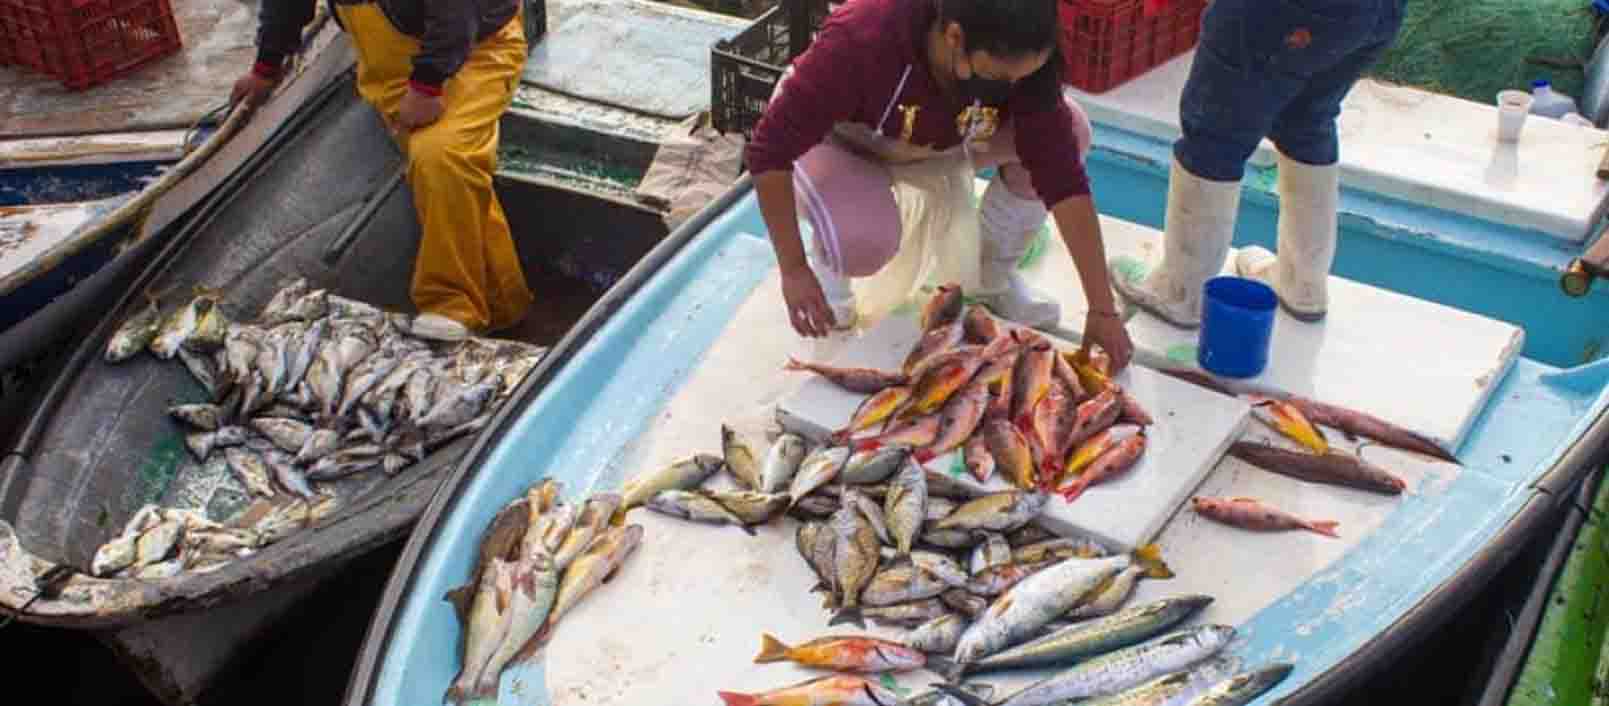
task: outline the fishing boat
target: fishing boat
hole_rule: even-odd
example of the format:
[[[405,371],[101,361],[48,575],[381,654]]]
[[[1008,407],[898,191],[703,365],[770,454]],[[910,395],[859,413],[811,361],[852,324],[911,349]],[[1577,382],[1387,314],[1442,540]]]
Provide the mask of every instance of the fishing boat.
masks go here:
[[[1187,625],[1229,625],[1235,637],[1217,654],[1288,669],[1251,703],[1327,703],[1339,699],[1447,620],[1561,510],[1604,457],[1609,371],[1598,337],[1609,317],[1603,290],[1561,292],[1561,277],[1597,237],[1606,189],[1592,174],[1604,148],[1601,130],[1532,119],[1519,143],[1498,143],[1495,109],[1407,87],[1362,82],[1343,108],[1343,215],[1327,320],[1314,326],[1277,313],[1269,368],[1250,380],[1207,375],[1196,362],[1196,337],[1130,310],[1136,362],[1114,379],[1152,410],[1151,444],[1133,471],[1054,513],[1060,529],[1157,547],[1174,576],[1138,581],[1129,605],[1189,594],[1211,597]],[[825,444],[820,433],[846,423],[861,398],[789,366],[790,359],[854,366],[897,366],[918,337],[927,290],[912,293],[908,306],[821,341],[797,338],[784,311],[775,261],[747,178],[655,246],[553,349],[442,484],[410,536],[374,617],[346,693],[350,706],[386,706],[460,700],[469,619],[448,600],[460,588],[502,597],[486,558],[514,561],[497,543],[506,509],[537,506],[552,480],[575,507],[682,460],[723,456],[728,428],[761,453],[785,430]],[[744,697],[831,673],[755,658],[766,632],[792,645],[828,635],[903,636],[898,627],[837,625],[810,590],[818,579],[794,545],[801,523],[790,512],[740,531],[638,507],[623,522],[641,528],[640,546],[554,625],[490,677],[492,693],[467,694],[504,704],[674,704],[749,701]],[[1095,119],[1096,145],[1088,163],[1109,256],[1150,259],[1159,248],[1178,93],[1192,56],[1188,53],[1102,95],[1069,89]],[[1418,454],[1349,433],[1346,413],[1318,424],[1329,448],[1386,469],[1400,481],[1400,494],[1373,494],[1272,473],[1226,451],[1237,442],[1281,440],[1251,409],[1258,397],[1313,400],[1377,418],[1428,442]],[[1066,352],[1076,350],[1086,307],[1066,251],[1053,233],[1041,258],[1023,265],[1024,276],[1062,300],[1062,323],[1046,335]],[[1197,496],[1251,497],[1311,520],[1334,520],[1333,532],[1252,532],[1210,521],[1188,501]],[[1274,246],[1278,195],[1267,144],[1245,178],[1235,247]],[[863,681],[906,696],[941,678],[920,668]],[[1055,672],[1042,668],[977,676],[1004,695]],[[950,454],[928,465],[928,484],[957,482],[967,473]],[[483,604],[493,617],[508,604],[498,598]]]
[[[201,570],[141,578],[95,570],[108,543],[153,518],[206,529],[250,510],[254,490],[216,465],[225,446],[195,455],[194,428],[168,413],[175,404],[262,406],[208,395],[210,383],[179,355],[161,359],[152,344],[115,363],[108,351],[125,327],[155,303],[164,322],[201,302],[238,324],[259,323],[272,301],[291,289],[314,297],[329,322],[358,315],[380,343],[403,332],[390,325],[413,310],[407,291],[419,233],[400,155],[376,115],[354,92],[354,54],[336,23],[323,21],[311,27],[294,79],[248,120],[231,115],[233,130],[262,130],[270,139],[239,162],[109,295],[101,300],[27,411],[0,475],[0,607],[31,624],[88,632],[108,643],[157,697],[170,704],[195,703],[216,676],[249,649],[254,639],[350,560],[404,535],[470,440],[503,402],[488,402],[479,418],[396,473],[363,472],[327,485],[328,515],[304,506],[295,527],[244,557]],[[495,183],[541,313],[495,338],[471,339],[506,362],[535,363],[584,305],[595,300],[668,233],[667,206],[637,193],[661,146],[702,109],[671,102],[655,114],[626,110],[581,91],[555,91],[548,63],[572,60],[585,46],[550,47],[546,27],[572,21],[597,24],[598,3],[528,4],[533,53],[522,85],[501,123],[501,154]],[[735,31],[741,20],[706,12],[642,3],[633,10],[642,17],[710,34]],[[517,371],[494,379],[503,400],[524,372]],[[274,496],[295,505],[282,484]],[[232,427],[251,423],[238,413]],[[672,46],[670,59],[689,50]],[[687,64],[701,79],[702,65]]]

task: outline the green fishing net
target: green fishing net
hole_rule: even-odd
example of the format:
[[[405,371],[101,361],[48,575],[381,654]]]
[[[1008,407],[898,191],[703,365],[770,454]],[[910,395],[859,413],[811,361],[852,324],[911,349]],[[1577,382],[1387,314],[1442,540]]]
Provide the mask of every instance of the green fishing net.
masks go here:
[[[1366,74],[1375,79],[1412,86],[1491,105],[1498,91],[1508,89],[1529,90],[1532,79],[1547,78],[1556,90],[1580,101],[1584,80],[1583,62],[1589,58],[1595,46],[1597,17],[1589,0],[1407,0],[1402,28],[1396,42]]]

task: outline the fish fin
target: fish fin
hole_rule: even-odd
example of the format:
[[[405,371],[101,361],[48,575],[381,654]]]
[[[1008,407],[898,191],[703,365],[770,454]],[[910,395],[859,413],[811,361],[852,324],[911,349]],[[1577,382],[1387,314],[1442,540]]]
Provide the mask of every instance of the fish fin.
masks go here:
[[[1311,521],[1306,524],[1311,530],[1327,536],[1339,538],[1336,528],[1338,527],[1338,521],[1328,520],[1323,520],[1319,521]]]
[[[933,683],[932,687],[944,692],[953,698],[960,701],[967,706],[991,706],[988,701],[957,686],[946,683]]]
[[[929,655],[924,663],[926,668],[951,683],[959,683],[965,675],[967,665],[939,655]]]
[[[736,526],[749,536],[753,537],[757,536],[757,531],[752,526],[740,522]]]
[[[461,624],[468,624],[466,618],[476,587],[467,584],[449,590],[444,596],[444,600],[452,604],[457,618]]]
[[[760,653],[754,658],[754,663],[758,664],[778,662],[787,660],[790,647],[768,633],[762,633]]]
[[[1162,557],[1159,545],[1152,543],[1137,548],[1134,553],[1135,560],[1146,569],[1145,576],[1149,578],[1172,578],[1174,574],[1164,561]]]
[[[723,691],[717,691],[718,695],[723,701],[726,706],[758,706],[760,700],[754,695]]]
[[[846,623],[850,623],[854,624],[858,627],[865,629],[865,623],[861,610],[858,606],[844,608],[838,611],[829,622],[829,626]]]

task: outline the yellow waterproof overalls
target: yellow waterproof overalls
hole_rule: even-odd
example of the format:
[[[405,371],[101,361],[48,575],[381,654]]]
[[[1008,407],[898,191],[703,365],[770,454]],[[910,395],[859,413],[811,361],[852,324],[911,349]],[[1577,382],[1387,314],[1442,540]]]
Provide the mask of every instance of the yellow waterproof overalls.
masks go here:
[[[411,288],[412,299],[421,313],[435,313],[456,320],[474,332],[497,331],[522,320],[534,298],[526,284],[509,227],[493,188],[501,115],[510,104],[528,52],[523,30],[521,10],[500,30],[474,47],[459,70],[443,86],[444,111],[436,122],[397,137],[407,160],[407,174],[422,232]],[[334,5],[357,53],[357,91],[389,124],[394,126],[420,44],[418,40],[397,30],[376,3]]]

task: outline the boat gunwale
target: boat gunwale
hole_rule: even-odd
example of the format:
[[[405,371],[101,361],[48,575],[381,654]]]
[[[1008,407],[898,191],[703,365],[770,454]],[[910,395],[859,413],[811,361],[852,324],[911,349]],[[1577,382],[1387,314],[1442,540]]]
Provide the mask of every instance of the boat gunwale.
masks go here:
[[[442,527],[441,518],[456,506],[457,500],[484,462],[513,428],[512,420],[517,420],[548,384],[624,305],[713,222],[753,189],[752,175],[745,173],[720,197],[710,202],[669,234],[596,301],[521,383],[439,485],[393,567],[380,601],[373,613],[351,675],[343,702],[350,705],[367,703],[375,689],[397,620],[392,619],[409,598],[408,590],[426,549],[433,545]]]

